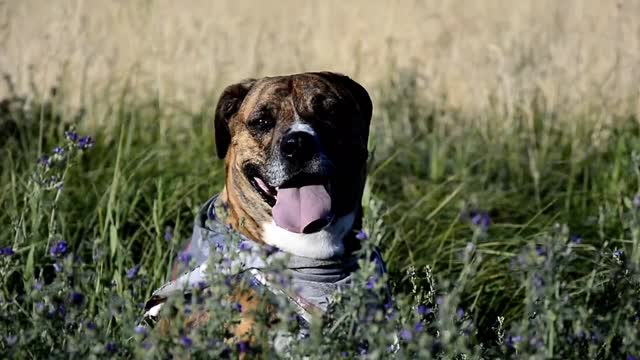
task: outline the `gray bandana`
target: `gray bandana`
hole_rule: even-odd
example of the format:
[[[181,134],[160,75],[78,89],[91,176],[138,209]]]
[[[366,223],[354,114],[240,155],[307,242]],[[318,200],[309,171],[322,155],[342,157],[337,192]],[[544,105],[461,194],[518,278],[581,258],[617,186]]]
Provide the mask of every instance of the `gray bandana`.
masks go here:
[[[240,275],[247,276],[252,284],[264,287],[277,296],[285,296],[296,305],[299,314],[306,323],[310,322],[312,314],[326,311],[331,297],[337,290],[351,283],[352,275],[358,268],[358,259],[352,252],[335,259],[313,259],[284,253],[275,248],[257,243],[232,230],[221,222],[216,215],[217,199],[217,194],[203,206],[195,222],[192,238],[182,254],[189,254],[192,263],[197,265],[176,278],[174,268],[174,279],[157,289],[147,303],[145,317],[155,318],[161,306],[167,298],[188,293],[194,288],[202,289],[208,287],[207,277],[212,271],[226,275]],[[235,253],[234,260],[224,260],[219,264],[213,264],[208,260],[212,250],[225,254]],[[282,285],[279,277],[270,270],[276,262],[285,263],[284,271],[288,279],[286,287]],[[378,273],[382,275],[387,271],[379,251],[374,251],[371,260],[375,262]]]

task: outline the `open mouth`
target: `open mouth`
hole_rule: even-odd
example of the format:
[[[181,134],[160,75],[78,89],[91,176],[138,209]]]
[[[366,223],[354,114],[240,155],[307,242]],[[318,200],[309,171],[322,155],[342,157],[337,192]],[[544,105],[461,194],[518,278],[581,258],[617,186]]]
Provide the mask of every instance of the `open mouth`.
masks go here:
[[[249,164],[244,167],[244,174],[254,189],[267,204],[271,207],[275,206],[276,202],[277,191],[277,187],[270,186],[267,181],[263,180],[258,169],[255,165]]]
[[[278,188],[268,185],[265,181],[258,177],[253,177],[250,181],[257,192],[260,194],[264,201],[272,207],[275,206],[277,199],[277,192]]]
[[[297,175],[276,187],[271,185],[261,177],[256,168],[249,168],[246,172],[247,177],[256,191],[261,197],[272,209],[273,219],[277,226],[296,233],[312,233],[322,230],[332,222],[334,217],[328,179],[308,174]]]

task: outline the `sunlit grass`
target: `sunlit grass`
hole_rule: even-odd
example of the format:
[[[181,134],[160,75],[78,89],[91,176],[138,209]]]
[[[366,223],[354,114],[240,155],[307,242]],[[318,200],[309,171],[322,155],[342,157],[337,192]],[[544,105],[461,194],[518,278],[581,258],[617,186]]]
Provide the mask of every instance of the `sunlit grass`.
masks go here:
[[[638,284],[638,205],[640,129],[633,115],[613,120],[603,143],[598,121],[545,111],[533,104],[514,113],[509,128],[501,127],[497,112],[477,115],[492,120],[474,125],[467,113],[444,109],[422,97],[407,78],[397,77],[372,90],[378,96],[371,142],[372,155],[365,199],[367,231],[381,244],[398,300],[398,329],[394,322],[368,327],[352,339],[368,339],[370,352],[390,338],[377,337],[397,331],[400,337],[410,337],[399,354],[452,354],[459,353],[546,358],[557,354],[611,357],[637,353]],[[140,304],[167,278],[174,258],[190,234],[197,207],[222,187],[222,163],[215,158],[210,111],[177,113],[156,102],[134,102],[125,97],[112,106],[108,127],[91,127],[96,144],[72,162],[61,190],[45,191],[32,182],[40,156],[65,143],[64,132],[75,121],[79,132],[85,131],[81,117],[59,112],[56,100],[44,107],[39,100],[27,105],[18,99],[3,102],[0,189],[1,248],[11,248],[15,254],[0,257],[3,278],[0,327],[9,338],[0,347],[38,358],[57,346],[59,351],[107,354],[116,343],[121,355],[140,356],[146,352],[134,331],[141,314]],[[324,342],[316,342],[308,353],[328,356],[339,349],[358,351],[360,343],[339,342],[347,337],[339,325],[322,330]],[[55,304],[56,293],[71,304],[66,315],[52,320],[38,312],[39,303]],[[415,332],[416,310],[421,302],[438,309],[437,316],[424,316],[426,332]],[[154,352],[184,348],[178,328],[174,336],[154,344]],[[52,257],[50,246],[62,240],[78,259]],[[76,271],[74,281],[65,280],[55,273],[55,265]],[[45,286],[45,298],[30,297],[32,286]],[[407,276],[416,270],[419,275],[427,265],[434,279]],[[82,308],[73,308],[74,291],[83,293]],[[140,270],[133,281],[127,275],[136,265]],[[90,324],[79,320],[93,322],[99,330],[86,329]],[[341,311],[359,308],[349,302]],[[450,338],[442,337],[445,331],[459,334]],[[427,294],[443,296],[439,303]],[[82,342],[88,331],[91,335],[89,343]],[[555,120],[567,116],[561,127]],[[193,349],[205,344],[197,340]]]

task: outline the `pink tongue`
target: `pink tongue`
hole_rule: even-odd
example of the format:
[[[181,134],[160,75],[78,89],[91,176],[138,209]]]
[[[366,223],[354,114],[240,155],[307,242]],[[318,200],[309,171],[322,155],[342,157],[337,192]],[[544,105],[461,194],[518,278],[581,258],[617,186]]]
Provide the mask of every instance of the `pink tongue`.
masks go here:
[[[317,231],[325,225],[331,220],[331,198],[327,191],[323,185],[309,185],[298,188],[294,188],[278,189],[276,203],[272,210],[274,221],[280,227],[292,232],[300,233]]]

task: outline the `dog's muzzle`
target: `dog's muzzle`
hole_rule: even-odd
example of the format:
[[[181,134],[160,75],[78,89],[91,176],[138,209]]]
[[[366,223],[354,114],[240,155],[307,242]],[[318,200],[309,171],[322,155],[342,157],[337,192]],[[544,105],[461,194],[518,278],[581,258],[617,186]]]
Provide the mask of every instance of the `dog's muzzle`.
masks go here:
[[[287,162],[290,167],[304,167],[319,151],[319,145],[317,140],[313,134],[305,131],[294,131],[287,134],[282,138],[280,146],[280,152],[283,160]]]
[[[327,188],[327,184],[315,162],[319,162],[320,155],[320,146],[315,134],[305,131],[291,131],[282,138],[280,145],[280,155],[290,173],[302,173],[302,176],[294,177],[280,186],[277,191],[276,203],[273,209],[273,218],[278,226],[296,233],[313,233],[327,226],[333,218],[331,197]]]

